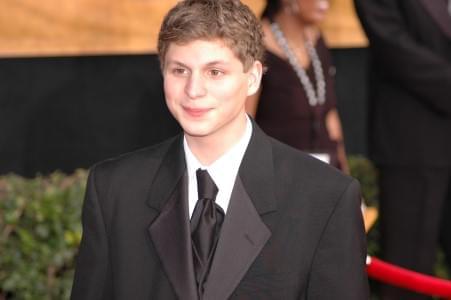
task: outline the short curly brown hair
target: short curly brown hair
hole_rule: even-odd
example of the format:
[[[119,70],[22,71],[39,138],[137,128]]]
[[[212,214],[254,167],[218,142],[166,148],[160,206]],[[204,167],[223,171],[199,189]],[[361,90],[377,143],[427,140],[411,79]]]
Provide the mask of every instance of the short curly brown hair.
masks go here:
[[[260,23],[249,7],[237,0],[185,0],[180,2],[170,10],[163,20],[158,39],[158,51],[161,68],[164,68],[165,57],[170,43],[183,44],[196,40],[212,40],[218,38],[224,41],[242,63],[246,72],[255,60],[263,61],[264,48],[262,39],[263,35]]]

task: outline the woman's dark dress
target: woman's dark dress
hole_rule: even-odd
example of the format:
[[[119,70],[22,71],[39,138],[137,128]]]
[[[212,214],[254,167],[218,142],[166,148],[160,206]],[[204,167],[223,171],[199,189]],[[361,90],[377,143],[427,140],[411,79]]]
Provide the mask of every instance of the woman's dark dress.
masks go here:
[[[332,165],[340,168],[337,158],[337,143],[331,140],[327,131],[325,121],[326,114],[332,109],[336,108],[336,98],[334,84],[334,77],[335,69],[331,64],[330,53],[321,37],[315,46],[323,67],[326,84],[326,101],[323,105],[310,106],[306,95],[298,77],[289,62],[266,50],[266,65],[268,69],[262,80],[262,88],[256,118],[257,124],[269,135],[293,147],[307,152],[326,153],[330,155]],[[316,88],[316,82],[314,78],[312,65],[310,64],[307,70],[307,74]]]

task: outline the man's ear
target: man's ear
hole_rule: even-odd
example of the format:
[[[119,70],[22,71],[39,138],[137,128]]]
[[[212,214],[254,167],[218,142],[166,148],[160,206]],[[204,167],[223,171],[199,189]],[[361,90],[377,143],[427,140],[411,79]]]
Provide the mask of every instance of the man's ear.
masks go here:
[[[263,70],[263,67],[261,62],[257,60],[256,59],[248,71],[248,91],[247,95],[250,96],[254,94],[258,91],[260,87]]]

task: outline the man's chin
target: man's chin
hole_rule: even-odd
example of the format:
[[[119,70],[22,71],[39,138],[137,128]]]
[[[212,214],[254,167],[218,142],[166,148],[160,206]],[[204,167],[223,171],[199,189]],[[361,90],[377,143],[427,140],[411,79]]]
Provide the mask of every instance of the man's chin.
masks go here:
[[[196,129],[190,128],[183,128],[184,130],[185,135],[195,138],[202,138],[207,137],[211,134],[211,130],[204,128],[194,128]]]

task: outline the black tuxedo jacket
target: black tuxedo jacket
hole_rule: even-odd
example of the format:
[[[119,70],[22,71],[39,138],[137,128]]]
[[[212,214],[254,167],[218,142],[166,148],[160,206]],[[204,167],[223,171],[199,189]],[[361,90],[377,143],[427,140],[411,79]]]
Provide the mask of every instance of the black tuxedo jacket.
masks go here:
[[[363,26],[369,39],[372,59],[370,80],[369,133],[369,149],[374,160],[381,164],[409,166],[410,165],[432,167],[451,166],[451,17],[448,12],[446,0],[355,0],[356,8]]]
[[[358,182],[309,156],[269,138],[254,124],[253,135],[240,167],[205,290],[204,299],[369,299],[365,268],[366,246],[360,206]],[[77,263],[72,296],[73,300],[128,299],[181,299],[198,300],[193,272],[187,201],[187,180],[182,135],[158,145],[98,164],[91,170],[83,210],[83,236]]]

